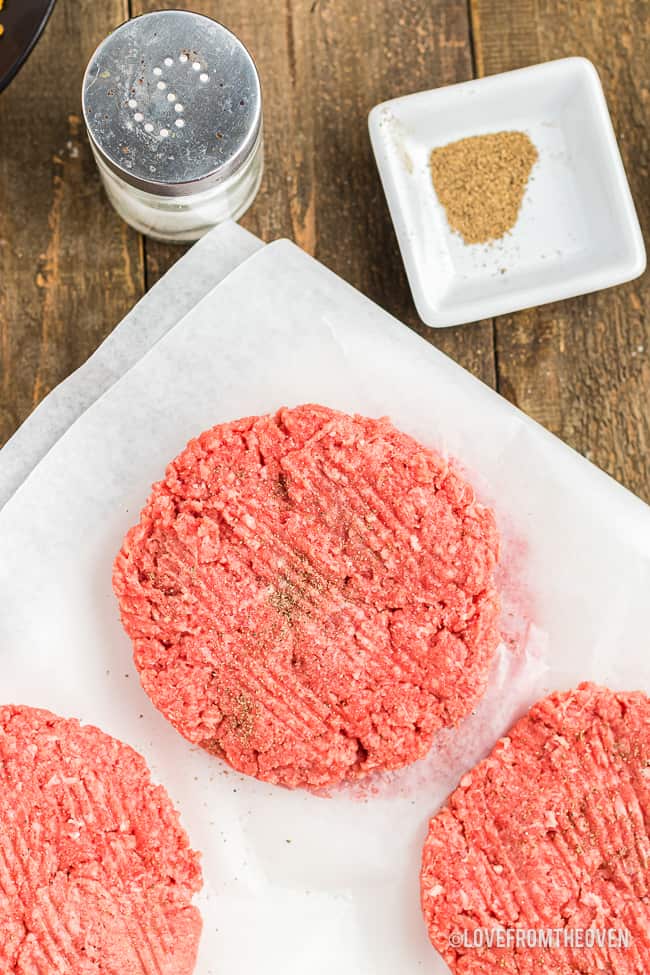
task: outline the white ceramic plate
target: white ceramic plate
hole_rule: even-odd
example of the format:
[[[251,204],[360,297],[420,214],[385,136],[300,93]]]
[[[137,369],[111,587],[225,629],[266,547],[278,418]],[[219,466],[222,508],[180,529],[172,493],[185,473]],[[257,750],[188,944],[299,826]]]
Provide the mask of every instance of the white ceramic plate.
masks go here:
[[[460,324],[594,291],[633,279],[643,272],[646,263],[644,244],[599,77],[592,63],[582,58],[566,58],[474,81],[397,98],[374,107],[369,116],[370,136],[418,313],[426,324],[439,327]],[[491,244],[467,245],[452,231],[434,191],[428,163],[431,150],[466,136],[520,129],[529,135],[539,152],[515,227],[504,238]]]

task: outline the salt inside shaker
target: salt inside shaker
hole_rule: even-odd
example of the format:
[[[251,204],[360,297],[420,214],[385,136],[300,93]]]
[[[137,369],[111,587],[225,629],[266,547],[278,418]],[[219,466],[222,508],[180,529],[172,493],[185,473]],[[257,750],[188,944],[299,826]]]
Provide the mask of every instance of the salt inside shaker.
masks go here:
[[[263,168],[262,108],[259,78],[253,60],[243,44],[222,25],[200,14],[171,10],[142,15],[121,25],[99,45],[91,59],[83,80],[83,112],[90,143],[109,199],[122,218],[137,230],[158,240],[191,242],[225,219],[238,219],[252,203],[260,185]]]

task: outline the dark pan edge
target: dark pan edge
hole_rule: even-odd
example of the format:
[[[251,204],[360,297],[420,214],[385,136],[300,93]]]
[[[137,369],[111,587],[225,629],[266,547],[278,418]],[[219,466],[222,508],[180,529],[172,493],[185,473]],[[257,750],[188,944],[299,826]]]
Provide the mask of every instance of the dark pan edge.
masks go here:
[[[29,42],[25,47],[18,58],[4,76],[0,80],[0,93],[5,90],[23,66],[29,57],[41,36],[50,18],[57,0],[50,0],[40,22],[38,27],[34,32]]]

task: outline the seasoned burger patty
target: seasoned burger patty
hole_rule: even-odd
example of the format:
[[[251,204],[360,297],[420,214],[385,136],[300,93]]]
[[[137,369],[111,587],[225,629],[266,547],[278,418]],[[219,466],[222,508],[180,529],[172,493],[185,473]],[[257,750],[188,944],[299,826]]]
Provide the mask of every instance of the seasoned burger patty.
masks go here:
[[[202,884],[198,858],[191,848],[165,790],[152,784],[145,761],[129,747],[93,728],[30,707],[0,706],[0,971],[5,975],[192,975],[201,931],[201,917],[190,900]]]
[[[506,973],[564,975],[647,975],[650,971],[650,699],[642,693],[618,693],[585,683],[573,692],[554,694],[535,705],[496,746],[492,754],[465,776],[443,810],[432,819],[424,848],[421,878],[422,905],[430,938],[456,975],[502,975]],[[563,929],[549,947],[507,945],[477,948],[476,930],[500,928]],[[612,944],[590,946],[586,929],[612,930]]]
[[[498,544],[493,515],[475,502],[471,487],[438,455],[395,429],[389,422],[342,414],[320,406],[304,406],[216,426],[196,439],[168,466],[164,480],[155,485],[138,524],[129,531],[114,566],[114,586],[144,688],[156,706],[188,740],[225,759],[236,769],[285,786],[323,787],[376,770],[398,768],[425,754],[437,729],[455,724],[472,709],[483,692],[498,639],[498,608],[493,579]]]

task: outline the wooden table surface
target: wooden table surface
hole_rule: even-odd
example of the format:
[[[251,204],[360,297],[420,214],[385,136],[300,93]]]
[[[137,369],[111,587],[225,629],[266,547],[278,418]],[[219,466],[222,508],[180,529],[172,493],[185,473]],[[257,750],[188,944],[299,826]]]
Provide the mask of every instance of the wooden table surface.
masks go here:
[[[266,172],[260,195],[242,223],[265,240],[288,236],[646,500],[650,500],[650,289],[648,274],[627,286],[455,329],[429,330],[417,319],[370,148],[366,121],[369,108],[386,98],[568,55],[586,55],[600,72],[646,239],[650,240],[649,146],[650,72],[650,3],[646,0],[310,0],[92,0],[59,0],[48,29],[23,71],[0,99],[0,443],[4,442],[48,391],[86,359],[119,320],[181,253],[179,248],[145,240],[119,220],[104,197],[80,119],[80,88],[84,68],[97,43],[122,20],[155,8],[187,6],[216,18],[237,33],[250,49],[260,70],[265,100]]]

